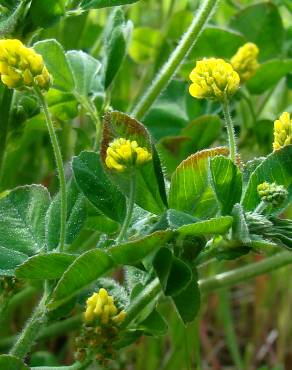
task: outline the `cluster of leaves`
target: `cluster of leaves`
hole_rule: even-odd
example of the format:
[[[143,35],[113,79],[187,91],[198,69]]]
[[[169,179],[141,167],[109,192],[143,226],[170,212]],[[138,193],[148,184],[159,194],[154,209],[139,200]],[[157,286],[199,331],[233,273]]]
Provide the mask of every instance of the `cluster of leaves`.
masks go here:
[[[76,154],[68,166],[66,236],[66,249],[62,252],[58,251],[60,228],[60,193],[52,198],[46,187],[39,185],[25,185],[6,191],[15,182],[22,184],[17,169],[11,177],[5,175],[34,143],[36,132],[45,138],[45,121],[36,101],[29,93],[13,93],[0,85],[0,95],[4,143],[10,145],[0,175],[1,183],[0,208],[0,275],[27,281],[49,281],[51,292],[47,304],[50,317],[54,320],[67,316],[78,303],[84,304],[84,297],[99,286],[106,287],[129,313],[137,306],[143,308],[126,322],[118,348],[126,346],[142,335],[164,335],[168,325],[157,309],[158,294],[151,296],[151,288],[157,281],[166,300],[174,306],[185,325],[194,320],[200,307],[200,293],[197,268],[210,255],[219,259],[233,259],[252,251],[291,248],[291,224],[289,220],[281,222],[277,217],[292,201],[292,147],[288,146],[264,157],[253,159],[245,164],[239,159],[236,165],[228,157],[228,149],[222,145],[220,109],[216,103],[194,102],[187,93],[185,78],[195,58],[213,56],[229,59],[246,40],[255,42],[260,47],[260,69],[235,99],[234,112],[239,116],[246,108],[241,105],[244,92],[250,104],[261,104],[259,94],[267,93],[286,75],[285,84],[289,87],[289,74],[292,70],[287,37],[277,8],[272,3],[260,3],[238,11],[233,17],[228,30],[212,26],[205,29],[179,71],[177,80],[172,81],[141,123],[123,112],[108,110],[109,106],[125,110],[134,98],[129,91],[135,80],[126,73],[134,62],[138,71],[151,62],[155,73],[163,61],[159,51],[172,49],[192,18],[192,12],[184,10],[174,13],[162,38],[155,29],[133,28],[120,8],[113,9],[105,27],[101,57],[95,59],[89,52],[70,50],[72,41],[65,38],[77,20],[70,18],[63,19],[65,32],[58,40],[49,38],[36,42],[33,47],[43,58],[55,84],[46,97],[57,129],[62,123],[64,136],[69,132],[65,123],[79,117],[84,118],[83,110],[104,115],[100,150],[91,151],[93,134],[91,126],[75,127]],[[0,2],[7,10],[1,31],[3,36],[20,35],[25,38],[41,28],[45,28],[60,20],[66,14],[80,14],[77,18],[81,28],[88,10],[132,3],[137,1],[86,0],[76,1],[34,1],[30,2]],[[128,234],[129,241],[116,244],[114,240],[126,215],[129,192],[128,177],[108,171],[104,163],[106,150],[110,141],[119,137],[125,137],[152,148],[152,160],[137,170],[137,185],[134,216]],[[289,194],[284,204],[259,216],[255,211],[260,202],[256,187],[265,181],[284,185]],[[263,120],[250,111],[246,128],[238,126],[239,137],[249,134],[262,145],[264,155],[271,150],[271,119]],[[3,355],[0,359],[0,368],[25,369],[23,363],[14,357]],[[44,165],[37,161],[26,165],[25,172],[32,167],[37,169],[38,177],[32,172],[27,182],[43,179],[45,174],[38,170]],[[126,276],[123,286],[110,278],[102,278],[123,267]],[[54,35],[55,28],[43,31],[43,37]],[[0,165],[5,156],[0,147]],[[101,27],[91,24],[99,34]],[[126,57],[128,45],[130,57]],[[206,149],[215,143],[217,147]]]

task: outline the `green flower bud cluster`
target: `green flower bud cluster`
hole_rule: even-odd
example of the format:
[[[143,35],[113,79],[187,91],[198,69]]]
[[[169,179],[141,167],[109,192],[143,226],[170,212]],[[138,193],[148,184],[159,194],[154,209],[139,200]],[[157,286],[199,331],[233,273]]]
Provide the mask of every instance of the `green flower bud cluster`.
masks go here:
[[[260,197],[263,202],[270,204],[274,207],[276,207],[280,206],[287,197],[288,193],[284,186],[273,183],[264,182],[264,183],[258,185],[257,190]]]
[[[84,325],[82,330],[80,336],[75,339],[76,348],[75,355],[75,360],[82,362],[87,358],[87,356],[92,354],[95,356],[95,360],[102,366],[105,367],[109,364],[110,360],[114,360],[117,355],[116,351],[113,345],[115,341],[119,338],[119,330],[117,327],[113,326],[102,327],[102,326],[93,327]]]

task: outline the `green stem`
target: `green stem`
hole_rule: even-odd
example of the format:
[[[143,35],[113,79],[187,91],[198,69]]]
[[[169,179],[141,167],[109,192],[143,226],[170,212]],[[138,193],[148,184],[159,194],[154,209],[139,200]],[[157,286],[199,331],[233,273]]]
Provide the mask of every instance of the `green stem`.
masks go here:
[[[132,112],[132,116],[138,119],[142,119],[148,111],[153,103],[175,74],[182,61],[186,58],[188,54],[194,45],[205,25],[209,19],[213,10],[218,2],[218,0],[205,0],[202,5],[185,34],[183,35],[181,40],[176,48],[170,56],[168,60],[154,79],[153,83],[142,97]]]
[[[260,105],[257,110],[256,115],[259,117],[263,111],[266,105],[270,99],[275,90],[275,89],[277,85],[277,84],[269,90],[266,94]]]
[[[256,122],[257,118],[253,105],[250,99],[242,89],[241,91],[241,95],[242,97],[245,101],[249,109],[253,120],[253,125]]]
[[[170,18],[173,12],[175,6],[176,0],[170,0],[170,3],[167,13],[166,21],[168,21]]]
[[[62,251],[64,250],[66,239],[66,229],[67,207],[66,183],[64,167],[60,148],[55,131],[47,103],[42,93],[39,88],[35,85],[34,91],[39,101],[45,115],[47,126],[51,141],[55,157],[59,177],[60,187],[61,200],[60,215],[60,229],[59,250]]]
[[[223,289],[219,291],[219,315],[221,321],[222,319],[227,344],[229,348],[233,361],[236,365],[236,369],[243,370],[244,368],[240,353],[233,320],[232,313],[230,306],[230,295],[228,290]]]
[[[222,102],[223,111],[227,130],[230,154],[230,158],[234,163],[236,159],[236,141],[235,136],[234,129],[231,116],[230,113],[228,100],[226,97]]]
[[[45,292],[33,314],[26,324],[24,328],[10,352],[10,354],[20,358],[24,358],[31,348],[38,335],[39,331],[44,324],[46,320],[46,312],[45,303],[47,298],[47,294]]]
[[[9,304],[9,297],[6,296],[1,299],[0,308],[0,329],[5,322],[6,315]]]
[[[186,327],[183,328],[184,332],[184,345],[185,359],[186,369],[189,370],[193,370],[191,369],[192,363],[192,361],[190,353],[188,340],[187,329]]]
[[[285,251],[272,256],[266,258],[259,262],[249,264],[245,266],[227,272],[221,273],[209,278],[205,279],[199,281],[200,288],[203,293],[206,294],[219,289],[230,287],[256,277],[263,274],[267,273],[279,268],[292,264],[292,253]]]
[[[123,322],[121,326],[125,328],[140,314],[142,309],[143,309],[154,299],[161,293],[161,288],[160,283],[158,278],[156,278],[151,282],[150,282],[146,288],[139,294],[136,297],[131,304],[124,321]]]
[[[77,93],[74,94],[76,98],[84,109],[88,112],[91,118],[95,125],[96,131],[96,135],[94,145],[94,151],[98,148],[100,140],[101,130],[101,122],[97,111],[96,108],[90,99]]]
[[[3,92],[2,90],[1,103],[1,124],[0,147],[0,191],[3,190],[2,185],[3,172],[3,168],[5,157],[7,143],[7,139],[8,135],[10,122],[12,102],[13,98],[13,91],[3,86],[2,85]]]
[[[199,280],[199,285],[202,294],[208,294],[219,289],[230,287],[274,270],[288,265],[292,263],[292,253],[286,251],[266,258],[260,262],[252,263],[246,266],[235,269],[227,272],[221,273],[209,278]],[[127,312],[126,318],[121,326],[125,328],[140,314],[141,310],[161,293],[161,287],[158,278],[156,278],[134,299],[133,303]]]
[[[199,321],[199,317],[197,317],[195,321],[195,325],[194,330],[195,330],[194,347],[194,354],[195,360],[196,370],[202,370],[201,347],[200,349],[201,344],[200,329]]]
[[[80,362],[76,362],[75,364],[68,366],[58,366],[54,367],[50,366],[31,367],[31,370],[83,370],[87,369],[90,364],[91,364],[93,360],[90,358],[81,363]]]
[[[264,201],[261,201],[258,205],[254,211],[256,213],[260,214],[266,209],[267,205]]]
[[[129,226],[131,221],[134,208],[135,201],[136,187],[136,174],[134,169],[133,171],[130,178],[130,189],[127,207],[127,212],[123,223],[119,234],[116,240],[116,244],[118,244],[123,241],[126,235]]]

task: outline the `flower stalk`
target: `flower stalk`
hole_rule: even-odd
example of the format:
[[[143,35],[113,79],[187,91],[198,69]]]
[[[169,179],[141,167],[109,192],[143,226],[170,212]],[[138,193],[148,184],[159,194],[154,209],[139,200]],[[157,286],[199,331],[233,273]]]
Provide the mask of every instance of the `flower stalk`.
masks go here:
[[[59,248],[60,252],[64,250],[66,239],[66,228],[67,208],[66,181],[64,167],[60,148],[55,131],[47,103],[41,90],[35,85],[34,88],[35,95],[36,95],[42,108],[45,115],[48,131],[50,136],[51,142],[53,149],[58,172],[60,187],[60,192],[61,196],[60,199],[61,203],[60,210],[60,229]]]
[[[229,108],[229,103],[227,97],[225,97],[222,101],[222,105],[224,116],[226,126],[227,130],[229,146],[230,156],[230,158],[234,163],[236,159],[237,148],[236,150],[236,141],[234,129],[232,120]]]
[[[134,208],[136,191],[136,173],[134,168],[133,170],[130,179],[130,191],[128,200],[127,205],[127,211],[126,216],[122,225],[121,228],[120,232],[116,240],[116,244],[118,244],[124,240],[129,226],[132,218]]]
[[[27,321],[26,325],[13,346],[10,352],[10,354],[22,359],[26,356],[26,355],[30,350],[34,342],[38,336],[40,330],[46,322],[46,309],[45,305],[47,297],[47,292],[45,289],[43,296],[30,319]]]

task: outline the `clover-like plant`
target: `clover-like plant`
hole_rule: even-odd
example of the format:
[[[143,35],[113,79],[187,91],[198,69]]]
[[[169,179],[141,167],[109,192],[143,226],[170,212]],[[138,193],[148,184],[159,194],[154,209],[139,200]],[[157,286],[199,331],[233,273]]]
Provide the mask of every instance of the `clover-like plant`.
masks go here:
[[[259,118],[272,94],[277,79],[263,77],[276,61],[268,61],[271,51],[258,35],[239,29],[240,33],[207,26],[218,0],[204,0],[181,38],[166,61],[159,55],[152,72],[144,66],[155,57],[156,37],[149,33],[149,46],[136,46],[148,34],[133,28],[132,22],[126,20],[122,5],[139,2],[127,0],[114,1],[104,0],[55,1],[41,1],[0,1],[4,14],[0,28],[0,111],[1,115],[0,138],[0,326],[1,330],[0,345],[6,352],[0,356],[0,370],[77,370],[108,367],[123,368],[122,352],[144,335],[166,336],[169,318],[159,307],[174,308],[185,327],[198,318],[202,296],[292,263],[292,223],[287,212],[292,200],[292,122],[289,112],[273,112],[273,121],[264,123]],[[35,345],[50,337],[62,335],[74,329],[68,365],[63,356],[53,365],[34,357]],[[91,28],[97,27],[91,9],[112,7],[111,11],[100,9],[104,31],[98,40],[80,38],[80,50],[67,50],[78,45],[70,36],[76,20],[86,19]],[[211,51],[204,45],[211,36],[214,42],[226,37],[230,43],[227,52],[216,47]],[[9,324],[14,309],[22,313],[16,324],[19,334],[10,336]],[[283,62],[279,59],[280,78],[292,71],[292,60]],[[146,89],[143,84],[151,75],[137,78],[140,74],[154,72],[160,65],[160,70]],[[246,259],[247,264],[229,269],[228,260]],[[259,262],[249,262],[257,254],[268,255]],[[257,140],[265,148],[256,158]],[[175,1],[171,3],[167,16],[173,16]],[[237,368],[243,368],[240,358],[234,355]],[[46,37],[55,33],[63,43]],[[219,261],[226,271],[217,274]],[[254,96],[270,89],[260,100]],[[135,97],[142,83],[142,97]],[[270,130],[263,136],[259,127],[266,128]],[[233,354],[238,351],[231,342]],[[254,5],[265,8],[271,4]],[[134,69],[133,62],[142,64]],[[231,27],[242,27],[235,22]],[[226,132],[220,127],[225,122]]]

